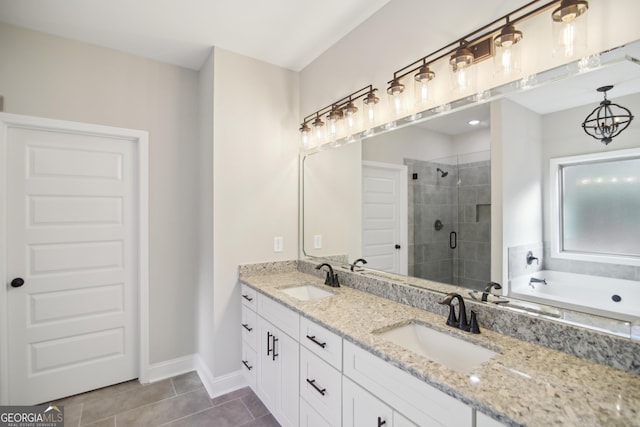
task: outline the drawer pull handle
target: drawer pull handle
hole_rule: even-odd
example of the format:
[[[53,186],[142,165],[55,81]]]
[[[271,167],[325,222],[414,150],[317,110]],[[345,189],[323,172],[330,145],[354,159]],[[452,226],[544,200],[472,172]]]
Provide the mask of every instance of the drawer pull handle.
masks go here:
[[[306,379],[307,383],[308,383],[318,392],[322,395],[324,396],[326,393],[326,389],[322,389],[317,386],[315,382],[315,380],[312,380]]]
[[[378,427],[380,427],[386,424],[386,420],[384,420],[380,417],[378,417]]]
[[[313,336],[306,335],[306,338],[310,340],[314,343],[323,348],[327,347],[326,346],[326,342],[324,343],[317,341],[315,335]]]
[[[254,368],[251,366],[249,366],[248,362],[243,360],[242,362],[244,365],[248,370],[252,370]]]
[[[270,332],[267,332],[267,356],[269,356],[272,350],[272,348],[270,346],[270,342],[272,335]]]
[[[253,299],[253,298],[246,294],[243,294],[242,297],[248,301],[252,301]]]
[[[242,324],[242,325],[246,330],[250,332],[251,330],[252,332],[253,328],[251,328],[247,325],[249,324]]]

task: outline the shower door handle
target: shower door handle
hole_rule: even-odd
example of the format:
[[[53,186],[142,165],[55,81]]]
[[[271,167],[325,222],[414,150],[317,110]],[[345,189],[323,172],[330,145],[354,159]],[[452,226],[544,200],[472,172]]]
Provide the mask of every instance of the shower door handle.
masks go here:
[[[454,231],[453,231],[450,233],[449,240],[450,249],[455,249],[457,246],[457,233]]]

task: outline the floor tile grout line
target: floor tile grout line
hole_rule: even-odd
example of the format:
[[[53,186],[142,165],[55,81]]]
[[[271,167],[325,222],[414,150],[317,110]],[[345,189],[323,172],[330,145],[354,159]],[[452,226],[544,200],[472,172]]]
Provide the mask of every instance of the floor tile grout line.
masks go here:
[[[117,414],[111,415],[114,417],[114,421],[117,421],[117,415],[123,415],[129,412],[147,407],[156,404],[174,399],[178,397],[186,395],[186,394],[195,392],[200,390],[193,390],[193,391],[185,393],[179,395],[171,396],[152,402],[139,406],[130,409],[126,411],[115,413]],[[201,412],[204,410],[211,409],[213,406],[209,400],[209,407],[197,412]],[[176,421],[181,418],[179,418],[166,423],[162,425],[164,425]],[[192,415],[190,414],[185,416]]]
[[[177,391],[175,387],[174,379],[172,378],[170,378],[170,383],[171,383],[174,394],[175,395],[177,396],[178,395]]]
[[[239,398],[239,399],[250,415],[252,416],[253,420],[255,420],[257,419],[242,398]]]
[[[166,426],[181,420],[206,411],[209,410],[216,408],[215,406],[210,406],[210,407],[199,410],[183,416],[174,420],[164,423],[157,427],[161,427]]]

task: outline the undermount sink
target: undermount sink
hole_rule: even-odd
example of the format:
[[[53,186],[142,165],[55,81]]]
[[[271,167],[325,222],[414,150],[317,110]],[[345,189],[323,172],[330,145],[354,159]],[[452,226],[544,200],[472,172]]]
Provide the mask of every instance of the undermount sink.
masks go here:
[[[306,284],[306,285],[297,286],[281,289],[281,291],[294,298],[304,301],[319,299],[329,297],[334,295],[330,292],[313,285]]]
[[[498,353],[467,341],[433,329],[418,323],[410,323],[405,325],[392,328],[378,333],[380,337],[447,367],[462,373],[470,373],[476,368],[496,355]]]

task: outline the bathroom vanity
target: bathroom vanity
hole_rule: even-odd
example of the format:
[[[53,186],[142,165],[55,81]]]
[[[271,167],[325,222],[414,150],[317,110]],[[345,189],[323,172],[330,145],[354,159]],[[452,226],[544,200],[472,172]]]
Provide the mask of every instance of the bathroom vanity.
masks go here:
[[[309,261],[293,261],[240,267],[243,343],[243,369],[251,386],[283,426],[467,426],[530,425],[631,426],[640,424],[640,376],[496,332],[484,327],[491,313],[479,312],[480,334],[471,334],[446,325],[445,307],[435,307],[444,294],[420,289],[416,295],[428,309],[415,308],[415,301],[400,302],[380,296],[378,286],[397,290],[408,285],[377,278],[366,278],[368,292],[348,285],[365,276],[337,268],[343,286],[335,288],[324,285],[321,272]]]

